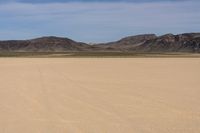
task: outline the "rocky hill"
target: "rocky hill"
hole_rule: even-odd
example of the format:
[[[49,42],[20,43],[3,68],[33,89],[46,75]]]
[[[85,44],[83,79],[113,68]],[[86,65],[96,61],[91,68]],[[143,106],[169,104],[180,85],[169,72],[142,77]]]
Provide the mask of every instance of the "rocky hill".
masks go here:
[[[114,42],[105,43],[101,44],[98,44],[95,46],[109,50],[120,51],[128,51],[132,50],[132,49],[137,47],[149,40],[155,39],[156,37],[156,35],[154,34],[146,34],[142,35],[139,35],[126,37],[121,39],[121,40]]]
[[[5,52],[65,52],[70,51],[68,52],[81,51],[86,51],[91,48],[90,47],[89,45],[84,43],[78,42],[72,40],[67,38],[53,37],[41,37],[43,38],[39,38],[30,40],[22,40],[4,41],[0,41],[0,51]]]
[[[177,34],[179,35],[168,34],[161,36],[157,36],[153,34],[148,34],[140,35],[124,38],[118,41],[104,44],[98,44],[97,46],[108,50],[119,51],[125,51],[132,52],[130,51],[137,52],[200,52],[200,33],[187,33],[183,34]]]
[[[53,37],[43,37],[30,40],[18,40],[4,41],[0,41],[0,52],[77,52],[81,51],[92,52],[113,52],[117,51],[124,52],[200,52],[200,33],[187,33],[183,34],[177,34],[179,35],[168,34],[161,36],[157,36],[154,34],[147,34],[127,37],[115,42],[104,43],[100,44],[90,45],[85,43],[73,41],[73,40],[67,38]]]
[[[158,37],[155,39],[147,41],[143,44],[137,47],[136,50],[137,51],[144,51],[148,52],[150,51],[154,52],[158,51],[165,52],[200,52],[200,34],[196,33],[187,34],[189,33],[185,34],[181,34],[177,35],[169,34]]]

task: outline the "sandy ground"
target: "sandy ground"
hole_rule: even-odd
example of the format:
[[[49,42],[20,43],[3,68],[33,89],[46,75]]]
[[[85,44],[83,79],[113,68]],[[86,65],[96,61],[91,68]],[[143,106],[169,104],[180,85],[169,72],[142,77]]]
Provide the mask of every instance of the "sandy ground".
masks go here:
[[[77,59],[56,58],[52,59],[38,58],[0,58],[0,133],[200,133],[200,58],[148,58],[123,58],[119,59],[115,58],[102,58],[94,59],[85,58]]]

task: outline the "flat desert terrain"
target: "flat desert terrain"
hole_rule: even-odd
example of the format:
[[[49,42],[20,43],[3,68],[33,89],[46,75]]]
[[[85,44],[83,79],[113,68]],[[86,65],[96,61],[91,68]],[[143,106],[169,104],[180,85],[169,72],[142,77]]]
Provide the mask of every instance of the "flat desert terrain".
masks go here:
[[[200,133],[200,58],[0,58],[0,133]]]

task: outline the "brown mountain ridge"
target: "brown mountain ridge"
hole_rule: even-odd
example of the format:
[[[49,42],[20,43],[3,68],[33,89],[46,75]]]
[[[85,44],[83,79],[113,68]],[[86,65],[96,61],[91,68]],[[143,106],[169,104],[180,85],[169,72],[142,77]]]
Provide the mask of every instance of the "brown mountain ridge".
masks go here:
[[[118,52],[171,52],[200,52],[200,33],[185,33],[183,34],[174,35],[172,34],[168,34],[160,36],[156,36],[155,34],[146,34],[126,37],[121,39],[121,40],[113,42],[103,43],[92,45],[87,44],[82,42],[78,42],[67,38],[55,37],[52,36],[48,37],[44,37],[28,40],[16,40],[0,41],[0,52],[103,52]]]

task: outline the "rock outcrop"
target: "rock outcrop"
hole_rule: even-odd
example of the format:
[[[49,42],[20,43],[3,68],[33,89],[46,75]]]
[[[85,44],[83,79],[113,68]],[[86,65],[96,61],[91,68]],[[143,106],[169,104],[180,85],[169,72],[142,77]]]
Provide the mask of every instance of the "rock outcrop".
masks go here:
[[[149,34],[134,36],[125,38],[115,42],[112,42],[104,44],[99,44],[96,46],[104,48],[108,50],[120,51],[137,52],[200,52],[200,33],[186,33],[184,34],[177,34],[179,35],[168,34],[161,36],[157,36],[153,34]]]

